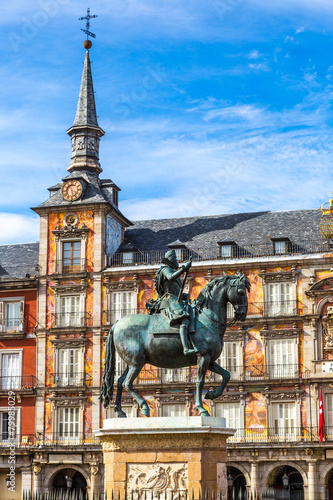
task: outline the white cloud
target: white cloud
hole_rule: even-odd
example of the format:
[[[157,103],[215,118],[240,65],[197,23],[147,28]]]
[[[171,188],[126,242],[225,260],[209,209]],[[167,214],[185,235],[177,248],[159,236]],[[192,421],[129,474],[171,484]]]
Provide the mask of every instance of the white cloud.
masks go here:
[[[248,58],[251,59],[257,59],[261,57],[261,55],[258,50],[253,50],[249,53]]]
[[[39,220],[38,216],[30,215],[32,216],[12,213],[8,213],[0,212],[0,244],[22,243],[27,242],[34,242],[39,240]]]

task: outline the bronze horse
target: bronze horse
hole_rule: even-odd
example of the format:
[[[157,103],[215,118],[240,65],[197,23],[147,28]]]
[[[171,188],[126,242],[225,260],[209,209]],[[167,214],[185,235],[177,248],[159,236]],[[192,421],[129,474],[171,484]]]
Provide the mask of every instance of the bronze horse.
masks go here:
[[[209,370],[222,376],[222,382],[216,390],[207,392],[205,399],[214,399],[221,396],[230,378],[230,373],[215,362],[222,352],[224,335],[227,322],[227,303],[229,302],[235,307],[234,320],[245,321],[248,307],[247,291],[250,292],[250,284],[244,274],[238,274],[219,277],[214,279],[203,288],[193,305],[196,314],[195,325],[195,333],[191,333],[191,339],[198,352],[188,356],[184,355],[182,346],[178,333],[170,333],[169,323],[164,314],[148,315],[142,314],[128,315],[118,321],[111,327],[107,341],[105,357],[105,364],[100,397],[106,408],[112,399],[115,370],[115,349],[128,366],[118,380],[115,407],[118,417],[127,417],[121,407],[121,397],[123,388],[129,392],[138,403],[144,415],[149,417],[150,413],[148,405],[144,398],[133,389],[133,382],[139,374],[145,364],[150,364],[156,367],[167,368],[177,368],[197,365],[196,394],[196,402],[195,407],[200,415],[209,415],[208,411],[202,405],[202,394],[206,372]],[[153,319],[158,321],[160,334],[154,335],[151,328]]]

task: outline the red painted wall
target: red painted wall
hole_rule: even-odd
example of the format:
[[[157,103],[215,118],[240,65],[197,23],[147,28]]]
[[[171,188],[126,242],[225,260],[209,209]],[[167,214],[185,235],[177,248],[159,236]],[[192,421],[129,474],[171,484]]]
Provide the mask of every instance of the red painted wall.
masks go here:
[[[25,297],[25,309],[24,314],[26,321],[26,333],[33,333],[34,329],[36,325],[37,299],[37,290],[19,290],[15,291],[0,291],[0,298],[13,297]]]

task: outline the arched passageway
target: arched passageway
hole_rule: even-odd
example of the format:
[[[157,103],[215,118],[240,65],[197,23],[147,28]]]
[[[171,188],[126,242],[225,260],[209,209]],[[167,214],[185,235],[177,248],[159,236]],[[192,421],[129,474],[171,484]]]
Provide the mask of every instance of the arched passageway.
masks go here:
[[[273,486],[275,493],[275,498],[283,500],[304,500],[304,488],[303,479],[299,471],[294,468],[290,466],[286,465],[278,468],[275,473],[272,486]]]
[[[87,490],[87,484],[85,479],[83,475],[79,472],[73,469],[66,468],[68,469],[63,469],[57,473],[54,477],[52,485],[53,490],[60,491],[58,490],[66,491],[67,490],[72,492],[74,491],[78,493],[81,491],[85,494]]]
[[[231,500],[235,498],[242,500],[247,500],[247,495],[246,480],[244,474],[240,470],[235,467],[227,467],[228,492],[228,500]]]
[[[332,468],[327,477],[327,481],[326,485],[327,493],[326,498],[328,498],[328,500],[333,500],[333,470]]]

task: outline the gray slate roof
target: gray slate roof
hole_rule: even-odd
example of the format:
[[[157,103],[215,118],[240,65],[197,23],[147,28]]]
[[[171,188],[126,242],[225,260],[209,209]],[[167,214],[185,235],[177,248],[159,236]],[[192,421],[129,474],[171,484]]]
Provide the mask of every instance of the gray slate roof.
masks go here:
[[[89,54],[89,52],[87,49],[84,65],[77,107],[76,114],[73,126],[89,125],[98,127],[94,93],[93,84]]]
[[[238,246],[259,245],[271,242],[270,238],[287,237],[294,243],[312,240],[320,240],[318,225],[322,210],[316,209],[311,210],[298,210],[292,211],[247,213],[181,218],[138,221],[126,230],[124,245],[130,245],[142,251],[167,249],[169,243],[178,240],[191,249],[208,249],[212,247],[217,247],[218,242],[227,241],[235,241]]]
[[[6,245],[0,245],[0,278],[5,279],[10,277],[19,278],[25,278],[27,273],[33,276],[35,273],[35,268],[38,264],[39,254],[39,242],[34,243],[30,243]]]

